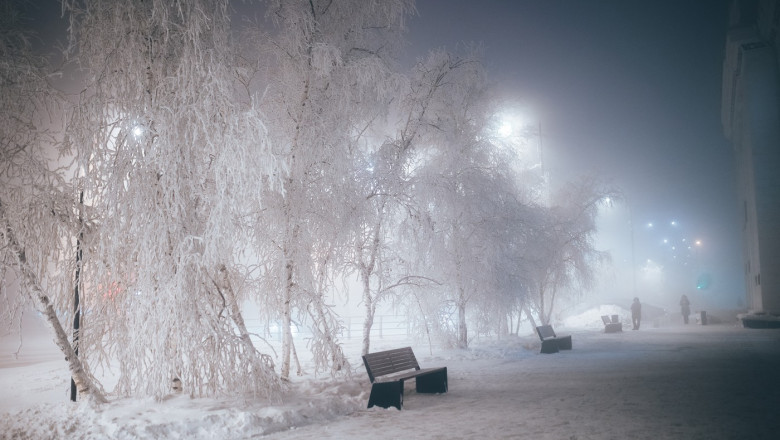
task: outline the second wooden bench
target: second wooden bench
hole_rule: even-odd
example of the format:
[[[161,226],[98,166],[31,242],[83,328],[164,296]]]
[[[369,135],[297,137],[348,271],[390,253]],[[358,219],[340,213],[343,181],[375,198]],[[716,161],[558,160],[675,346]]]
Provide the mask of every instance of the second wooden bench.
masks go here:
[[[542,326],[535,327],[542,343],[541,352],[547,354],[552,353],[556,353],[560,350],[572,350],[572,341],[571,336],[557,336],[551,325],[542,325]]]

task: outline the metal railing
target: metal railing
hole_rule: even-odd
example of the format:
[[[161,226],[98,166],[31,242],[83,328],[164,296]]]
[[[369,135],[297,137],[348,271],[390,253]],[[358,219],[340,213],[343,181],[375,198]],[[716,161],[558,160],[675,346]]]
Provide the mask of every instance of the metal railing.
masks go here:
[[[411,324],[403,316],[389,315],[376,315],[371,331],[371,339],[391,339],[395,338],[402,339],[410,338],[412,334]],[[249,332],[270,342],[281,342],[282,338],[281,326],[277,323],[266,323],[257,318],[245,318],[245,322]],[[339,336],[340,340],[361,340],[363,333],[364,318],[359,316],[346,316],[340,318],[342,328]],[[294,339],[306,339],[312,336],[310,329],[303,323],[293,323],[292,330]]]

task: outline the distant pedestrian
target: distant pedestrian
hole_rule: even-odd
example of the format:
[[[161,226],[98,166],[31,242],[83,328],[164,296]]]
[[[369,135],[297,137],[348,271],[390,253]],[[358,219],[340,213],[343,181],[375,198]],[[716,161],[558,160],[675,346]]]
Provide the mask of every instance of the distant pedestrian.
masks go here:
[[[681,311],[683,317],[684,323],[684,324],[688,324],[689,322],[690,308],[690,302],[686,295],[683,294],[680,301]]]
[[[631,306],[632,320],[633,326],[633,330],[638,330],[640,326],[641,316],[641,304],[638,298],[635,297]]]

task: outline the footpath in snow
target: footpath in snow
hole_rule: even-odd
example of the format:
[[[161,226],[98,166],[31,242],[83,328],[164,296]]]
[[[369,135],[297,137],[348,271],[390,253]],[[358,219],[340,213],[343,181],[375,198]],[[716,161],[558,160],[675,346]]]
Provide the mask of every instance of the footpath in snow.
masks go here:
[[[780,439],[780,419],[775,414],[780,405],[780,330],[750,330],[731,324],[660,327],[607,335],[594,328],[557,329],[573,336],[574,350],[541,356],[538,339],[530,335],[474,344],[470,350],[429,351],[425,346],[414,347],[422,366],[448,366],[450,391],[442,395],[418,395],[409,383],[403,409],[365,408],[370,387],[357,354],[351,355],[355,370],[353,380],[335,382],[315,378],[295,379],[296,392],[277,404],[236,399],[194,399],[181,395],[159,402],[142,399],[112,399],[111,403],[98,408],[67,402],[67,375],[65,364],[51,347],[37,348],[31,340],[15,360],[8,355],[14,345],[4,342],[0,359],[0,391],[0,439],[151,439],[174,438],[201,439],[367,439],[414,438],[437,439],[702,439]]]

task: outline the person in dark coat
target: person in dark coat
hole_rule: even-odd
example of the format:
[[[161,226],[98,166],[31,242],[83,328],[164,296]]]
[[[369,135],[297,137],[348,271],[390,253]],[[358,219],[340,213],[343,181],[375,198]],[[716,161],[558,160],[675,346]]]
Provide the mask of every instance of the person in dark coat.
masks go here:
[[[683,294],[680,301],[681,311],[684,320],[684,324],[688,324],[689,322],[690,308],[690,302],[687,297],[687,296]]]
[[[631,306],[632,320],[633,326],[633,330],[638,330],[640,326],[641,316],[641,304],[638,298],[635,297]]]

